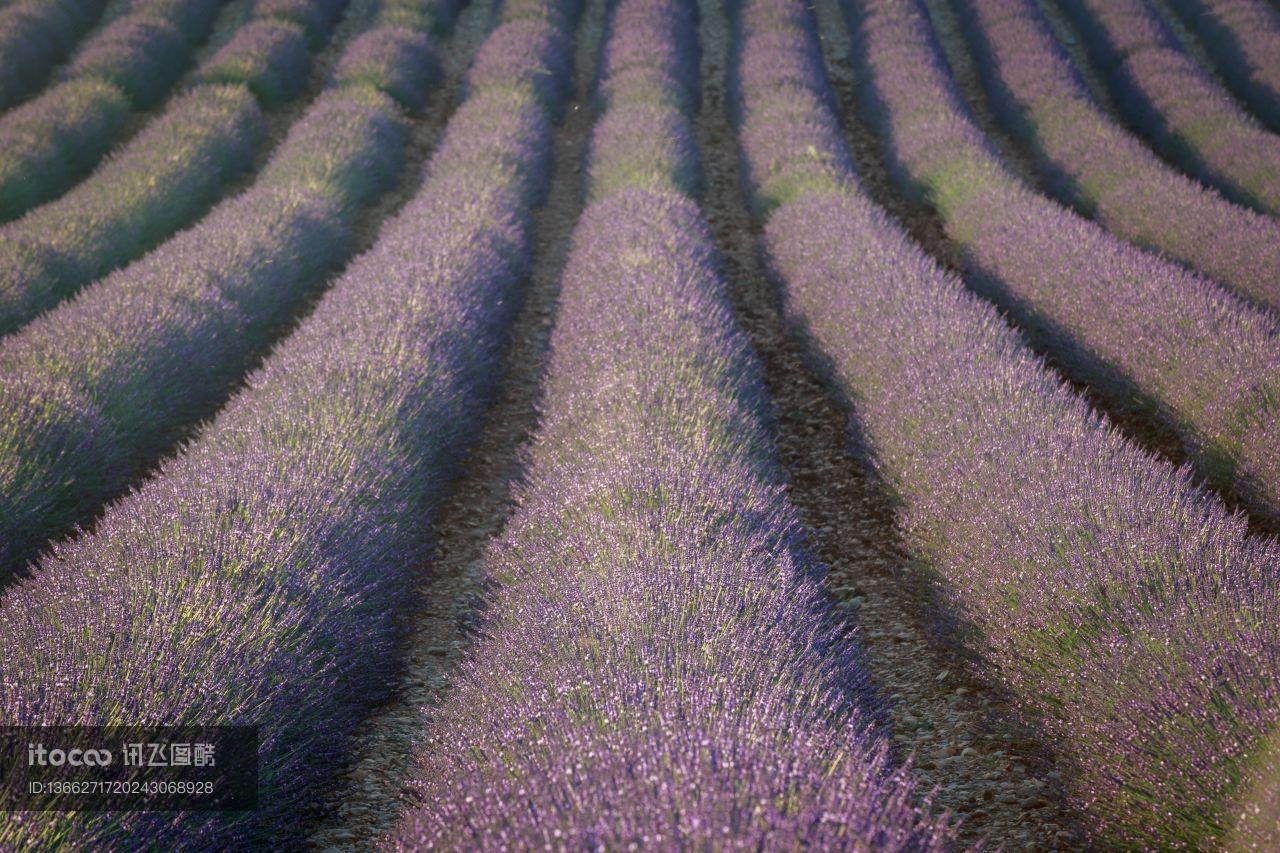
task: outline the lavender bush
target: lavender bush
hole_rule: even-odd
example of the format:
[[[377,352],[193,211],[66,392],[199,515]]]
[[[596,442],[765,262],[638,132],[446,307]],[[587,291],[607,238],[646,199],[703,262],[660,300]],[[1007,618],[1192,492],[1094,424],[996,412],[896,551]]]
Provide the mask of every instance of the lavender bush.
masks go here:
[[[11,107],[43,85],[52,69],[69,54],[79,36],[89,28],[102,13],[107,0],[16,0],[0,10],[0,110]]]
[[[944,820],[921,813],[908,775],[892,768],[856,643],[823,618],[815,566],[801,543],[800,525],[785,498],[765,414],[767,405],[759,366],[729,307],[711,235],[694,202],[675,189],[696,166],[692,145],[651,160],[645,139],[680,125],[678,137],[692,136],[680,107],[696,84],[691,7],[676,0],[624,0],[616,6],[602,61],[604,90],[631,96],[611,103],[591,143],[591,203],[582,214],[564,276],[539,428],[518,510],[487,556],[487,574],[499,583],[482,636],[442,708],[431,711],[430,733],[415,785],[421,805],[411,808],[392,838],[396,848],[696,848],[943,849],[951,837]]]
[[[1006,308],[1074,377],[1087,382],[1115,405],[1162,425],[1181,440],[1201,474],[1217,486],[1231,490],[1261,515],[1280,514],[1280,419],[1275,416],[1280,399],[1280,335],[1274,315],[1252,308],[1202,277],[1120,241],[1097,226],[1027,189],[1011,175],[967,113],[916,0],[890,8],[878,0],[846,5],[856,45],[853,57],[869,84],[861,89],[870,116],[884,132],[892,174],[911,190],[922,194],[941,216],[948,235],[963,247],[971,284]]]
[[[92,78],[67,82],[50,91],[43,97],[20,107],[0,117],[0,221],[11,220],[62,192],[92,170],[102,157],[130,115],[130,104],[125,94],[112,84]]]
[[[1085,36],[1084,43],[1125,116],[1165,155],[1195,176],[1252,205],[1273,213],[1280,213],[1280,137],[1269,132],[1235,102],[1183,48],[1164,21],[1144,0],[1066,0],[1063,5]]]
[[[1115,432],[1035,357],[995,310],[934,263],[858,190],[825,79],[812,18],[799,0],[753,0],[738,17],[738,93],[746,174],[766,219],[765,252],[783,288],[786,309],[820,353],[831,378],[852,406],[854,446],[898,499],[898,527],[958,624],[955,637],[978,655],[978,674],[1005,688],[1055,752],[1071,802],[1085,813],[1079,823],[1099,848],[1209,848],[1229,831],[1237,813],[1260,811],[1258,794],[1239,783],[1280,724],[1280,638],[1276,573],[1280,545],[1248,537],[1245,521],[1192,483],[1190,473],[1152,458]],[[919,62],[914,48],[930,45],[918,10],[887,0],[864,9],[863,44],[875,61]],[[883,42],[893,35],[902,37],[892,53]]]
[[[272,107],[293,99],[300,92],[307,80],[310,63],[306,37],[302,29],[295,24],[268,18],[249,22],[232,39],[205,62],[193,77],[194,84],[237,84],[247,86],[263,106]]]
[[[455,113],[421,190],[367,254],[359,258],[204,433],[145,486],[110,509],[93,534],[64,545],[0,604],[0,717],[5,723],[218,720],[262,725],[260,810],[255,814],[110,814],[27,812],[0,823],[0,846],[59,839],[75,846],[226,848],[298,846],[296,812],[328,776],[359,716],[384,694],[394,662],[396,618],[417,565],[429,554],[428,519],[478,422],[493,381],[527,257],[529,208],[545,185],[552,130],[547,112],[528,90],[517,106],[497,92],[477,92]]]
[[[112,84],[125,93],[132,103],[143,109],[153,106],[163,97],[190,59],[192,47],[177,27],[169,21],[148,15],[130,15],[118,19],[107,26],[80,50],[63,71],[63,79],[97,78]],[[210,6],[215,6],[214,0],[204,0]]]
[[[394,836],[396,848],[697,847],[726,843],[752,848],[809,845],[824,849],[943,849],[950,835],[943,822],[919,812],[908,776],[892,766],[868,702],[866,676],[853,644],[820,618],[821,602],[793,512],[784,500],[761,420],[759,373],[728,310],[704,225],[691,201],[667,191],[624,189],[588,208],[566,273],[543,424],[519,511],[488,557],[488,573],[503,583],[487,608],[495,614],[443,707],[435,711],[416,787],[422,805],[411,810]]]
[[[1182,262],[1264,305],[1280,308],[1280,279],[1270,271],[1280,270],[1280,221],[1237,205],[1165,164],[1139,140],[1114,123],[1096,104],[1033,0],[953,0],[977,57],[991,103],[1005,126],[1032,146],[1054,194],[1087,213],[1117,235]]]
[[[1280,13],[1262,0],[1169,0],[1169,5],[1199,37],[1220,73],[1238,96],[1244,100],[1260,119],[1274,130],[1280,131]]]
[[[99,277],[135,259],[207,211],[234,177],[250,167],[262,136],[261,110],[252,93],[280,96],[296,94],[305,78],[311,58],[278,23],[268,29],[253,23],[239,29],[227,45],[213,55],[195,78],[200,84],[168,105],[162,115],[71,192],[0,228],[0,334],[8,333]],[[322,9],[331,7],[334,0],[309,0]],[[255,6],[255,14],[264,20],[268,12]]]
[[[12,573],[49,539],[67,531],[127,486],[192,424],[211,413],[296,311],[348,255],[354,217],[361,207],[387,188],[399,169],[406,139],[395,100],[363,81],[334,84],[295,125],[249,191],[218,206],[206,218],[135,263],[103,279],[0,343],[0,418],[12,423],[12,433],[0,436],[0,446],[15,462],[0,474],[0,569]],[[399,70],[403,79],[416,77],[429,87],[437,78],[433,53],[420,49],[415,57],[424,67]],[[33,419],[28,410],[34,401],[54,399],[68,394],[77,404]],[[80,451],[68,451],[63,445],[87,423],[93,426]],[[393,41],[409,42],[411,33],[401,32]],[[347,50],[363,51],[358,38]]]
[[[547,55],[548,43],[562,38],[559,30],[548,26],[548,20],[527,17],[514,18],[493,34],[493,38],[480,48],[465,80],[466,91],[506,89],[522,93],[525,88],[532,88],[537,96],[546,104],[560,104],[563,99],[562,86],[571,58],[563,53],[555,56],[556,66],[545,66],[530,61],[534,55]]]
[[[344,52],[333,72],[333,83],[337,85],[367,85],[385,92],[411,111],[421,108],[438,70],[427,29],[414,30],[398,25],[383,25],[366,32],[353,41]],[[424,6],[452,6],[452,3],[424,4]]]
[[[159,3],[137,3],[91,38],[62,73],[63,81],[0,119],[0,219],[9,220],[63,192],[89,172],[120,139],[132,110],[149,108],[168,92],[190,59],[196,43],[207,35],[218,3],[213,0],[200,0],[164,8]]]

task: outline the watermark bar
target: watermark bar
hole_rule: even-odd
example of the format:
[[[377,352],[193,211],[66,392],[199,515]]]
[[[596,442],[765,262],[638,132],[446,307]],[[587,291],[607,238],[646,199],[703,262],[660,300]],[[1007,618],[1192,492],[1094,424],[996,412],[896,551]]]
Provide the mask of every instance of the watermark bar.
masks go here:
[[[250,810],[257,808],[258,770],[258,728],[245,726],[130,727],[0,727],[0,811],[103,811],[227,811]]]

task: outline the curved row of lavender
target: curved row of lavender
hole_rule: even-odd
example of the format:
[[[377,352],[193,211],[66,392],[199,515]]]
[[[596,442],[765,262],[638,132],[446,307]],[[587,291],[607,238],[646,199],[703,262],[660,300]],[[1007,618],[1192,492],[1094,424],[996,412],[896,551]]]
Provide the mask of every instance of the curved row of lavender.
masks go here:
[[[741,14],[740,90],[741,132],[747,178],[765,220],[765,252],[783,288],[787,312],[806,332],[852,409],[852,444],[898,500],[898,528],[961,627],[955,636],[982,660],[977,674],[1006,689],[1061,763],[1070,801],[1084,812],[1079,823],[1100,847],[1203,848],[1224,833],[1251,794],[1235,784],[1256,753],[1280,731],[1280,545],[1249,538],[1245,521],[1192,483],[1189,473],[1151,457],[1117,434],[1035,356],[995,310],[943,270],[860,193],[823,69],[812,18],[801,0],[754,0]],[[900,0],[885,0],[868,10],[867,26],[881,36],[910,19]]]
[[[1268,6],[1267,0],[1167,0],[1170,6],[1202,42],[1216,68],[1232,89],[1254,112],[1261,120],[1274,130],[1280,132],[1280,11]]]
[[[402,106],[418,106],[437,80],[436,63],[427,34],[384,24],[376,14],[369,30],[349,43],[338,64],[333,83],[296,123],[248,191],[219,205],[203,220],[133,264],[102,279],[0,343],[0,545],[0,578],[18,569],[50,539],[68,532],[129,486],[191,426],[212,413],[294,315],[350,254],[354,219],[362,207],[387,189],[400,170],[406,138]],[[415,0],[419,5],[436,7],[431,20],[447,21],[456,9],[452,0]],[[398,105],[390,92],[408,96]]]
[[[398,849],[699,849],[716,847],[887,850],[942,850],[951,836],[944,820],[921,812],[908,774],[892,767],[856,642],[827,620],[798,519],[786,500],[767,422],[767,399],[758,363],[731,311],[709,227],[682,188],[697,165],[691,127],[680,106],[695,100],[698,83],[693,5],[682,0],[623,0],[611,10],[600,75],[605,111],[590,142],[591,203],[580,216],[563,280],[539,426],[517,512],[487,555],[487,574],[500,584],[485,609],[491,614],[445,705],[431,712],[430,733],[415,780],[416,799],[390,840]]]
[[[976,54],[990,104],[1005,127],[1030,145],[1054,195],[1092,217],[1116,235],[1185,264],[1267,307],[1280,307],[1280,220],[1235,204],[1163,162],[1137,138],[1115,123],[1095,102],[1034,0],[954,0],[967,39]]]
[[[1202,475],[1215,485],[1231,491],[1261,515],[1280,516],[1280,329],[1275,316],[1249,305],[1199,275],[1117,239],[1102,228],[1023,186],[1010,172],[968,114],[918,2],[911,0],[886,9],[880,0],[844,0],[855,45],[852,59],[867,82],[860,90],[870,117],[883,131],[891,173],[908,190],[922,194],[942,218],[946,233],[962,247],[970,284],[1007,308],[1074,378],[1088,383],[1117,409],[1134,411],[1179,439]]]
[[[481,48],[475,68],[503,68],[502,82],[475,85],[450,122],[419,193],[351,267],[201,436],[152,480],[108,511],[93,534],[64,545],[0,602],[0,720],[5,724],[89,722],[236,722],[262,725],[260,810],[214,815],[14,813],[0,824],[0,847],[60,837],[80,847],[242,849],[247,843],[290,849],[299,845],[295,814],[332,771],[346,738],[393,681],[399,618],[417,572],[430,553],[430,519],[479,420],[500,368],[500,357],[528,264],[530,210],[547,183],[554,105],[540,100],[531,81],[552,73],[563,86],[569,21],[552,6],[527,0],[509,5],[502,28]]]
[[[187,4],[138,3],[89,40],[63,75],[63,81],[0,119],[0,220],[11,220],[63,193],[92,171],[107,153],[120,142],[134,113],[151,107],[168,94],[191,59],[197,45],[208,36],[220,4],[214,0],[200,0]],[[228,16],[238,12],[234,7],[222,6]]]
[[[43,85],[54,67],[70,53],[80,36],[93,26],[107,4],[106,0],[17,0],[0,10],[0,110],[8,109]]]
[[[1165,21],[1143,0],[1065,0],[1062,4],[1080,29],[1092,61],[1101,69],[1109,90],[1130,123],[1153,142],[1158,151],[1200,179],[1249,204],[1272,213],[1280,213],[1280,136],[1270,132],[1242,107],[1184,49]]]
[[[295,96],[305,82],[311,58],[304,46],[305,37],[296,25],[277,22],[271,26],[246,25],[199,70],[209,74],[208,85],[197,85],[168,104],[163,113],[70,192],[0,227],[0,335],[7,334],[110,271],[132,261],[204,214],[223,192],[230,180],[251,168],[265,129],[256,94],[262,90]],[[342,8],[335,0],[303,0],[318,10]],[[257,58],[247,66],[236,59],[245,55]],[[332,23],[332,13],[321,18]]]

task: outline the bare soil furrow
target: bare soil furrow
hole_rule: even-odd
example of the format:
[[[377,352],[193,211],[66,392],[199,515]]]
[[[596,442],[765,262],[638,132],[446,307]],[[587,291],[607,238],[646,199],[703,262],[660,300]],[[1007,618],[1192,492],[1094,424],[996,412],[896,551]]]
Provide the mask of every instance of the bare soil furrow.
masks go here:
[[[930,593],[898,543],[891,504],[877,484],[847,452],[848,414],[815,373],[802,343],[789,332],[759,255],[758,235],[739,182],[737,152],[725,102],[728,27],[719,3],[702,0],[703,98],[698,134],[707,182],[704,206],[723,253],[733,302],[766,367],[766,380],[778,410],[779,450],[790,477],[790,496],[812,533],[811,546],[829,569],[827,586],[836,603],[862,628],[870,665],[880,689],[891,700],[895,749],[901,758],[915,755],[914,770],[926,790],[937,787],[936,803],[961,819],[962,842],[985,840],[1013,849],[1052,849],[1076,846],[1077,839],[1054,794],[1056,775],[1026,733],[1014,724],[1004,701],[993,689],[971,678],[961,657],[939,638]]]
[[[438,543],[433,561],[420,567],[406,626],[407,637],[394,698],[366,720],[352,749],[353,763],[325,805],[327,815],[310,838],[314,847],[322,849],[369,849],[392,827],[402,805],[406,781],[424,732],[423,709],[435,705],[448,687],[448,676],[465,650],[482,602],[484,553],[491,539],[501,531],[513,508],[513,487],[523,473],[523,447],[537,427],[537,407],[549,336],[553,323],[561,271],[568,254],[571,234],[582,207],[582,155],[593,124],[590,95],[603,24],[603,0],[588,0],[578,35],[575,59],[575,92],[556,135],[551,191],[534,218],[535,261],[504,360],[502,384],[451,491],[453,497],[433,524]]]

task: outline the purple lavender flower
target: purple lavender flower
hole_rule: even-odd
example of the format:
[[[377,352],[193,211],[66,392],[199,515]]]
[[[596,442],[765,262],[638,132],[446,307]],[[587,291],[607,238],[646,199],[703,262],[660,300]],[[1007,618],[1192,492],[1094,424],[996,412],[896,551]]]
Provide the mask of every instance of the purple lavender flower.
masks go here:
[[[0,116],[0,220],[10,220],[55,197],[89,173],[107,152],[122,131],[130,110],[129,98],[115,86],[94,78],[66,82],[50,89],[41,97]]]
[[[9,220],[59,195],[92,170],[124,133],[129,110],[151,106],[168,92],[191,57],[196,42],[208,32],[217,3],[210,0],[165,3],[155,0],[136,4],[89,40],[63,73],[64,81],[0,118],[0,219]]]
[[[106,27],[68,65],[63,74],[65,80],[92,77],[111,83],[126,93],[132,103],[141,108],[153,106],[165,95],[175,79],[190,59],[190,49],[183,35],[172,23],[158,18],[131,15],[119,19]]]
[[[565,31],[554,21],[522,18],[511,21],[499,28],[479,51],[467,75],[467,90],[530,87],[544,103],[562,103],[571,55]],[[542,65],[529,61],[534,55],[551,57],[551,63]]]
[[[440,80],[441,71],[427,31],[414,31],[401,26],[379,26],[354,39],[344,52],[333,73],[333,82],[338,85],[369,85],[386,93],[408,109],[415,110],[421,108],[427,95]]]
[[[235,36],[204,63],[193,77],[194,84],[240,84],[248,87],[264,106],[274,106],[294,98],[306,83],[311,63],[305,35],[297,25],[272,19],[263,19],[250,22],[238,30]]]
[[[90,282],[135,259],[199,217],[220,196],[230,179],[250,166],[263,130],[260,109],[249,91],[269,101],[295,95],[305,79],[310,61],[289,25],[269,21],[270,8],[254,6],[257,17],[243,27],[196,74],[197,86],[167,106],[162,114],[73,191],[0,228],[0,334],[7,334]],[[84,75],[93,76],[99,60],[108,68],[133,73],[144,51],[135,50],[137,28],[125,28],[129,38],[108,39],[98,60],[85,59]],[[333,0],[308,0],[322,17],[334,15]],[[112,27],[138,22],[131,16],[125,16]],[[23,255],[28,267],[21,271],[14,259]],[[40,258],[34,269],[30,259]]]
[[[349,252],[354,213],[386,189],[400,169],[405,136],[396,104],[386,95],[363,84],[335,82],[296,123],[248,192],[219,205],[197,225],[167,242],[136,262],[102,279],[0,343],[0,376],[25,378],[40,394],[75,393],[83,404],[36,419],[25,416],[23,395],[0,401],[0,416],[31,427],[3,438],[3,452],[25,460],[20,470],[0,485],[0,497],[10,509],[0,522],[0,564],[8,575],[49,539],[67,532],[124,489],[195,421],[208,417],[305,300],[312,295]],[[87,416],[95,419],[96,442],[83,453],[62,450]],[[121,463],[101,465],[104,455]]]
[[[260,109],[245,88],[205,86],[188,92],[88,179],[56,201],[33,210],[19,220],[0,227],[0,332],[9,332],[98,277],[131,260],[207,210],[229,178],[249,167],[264,129]],[[41,252],[45,260],[37,272],[25,272],[12,261],[16,254]]]
[[[70,53],[78,37],[98,18],[106,4],[105,0],[15,0],[0,10],[0,109],[8,109],[43,85],[52,69]]]
[[[313,48],[317,48],[324,44],[347,0],[254,0],[252,10],[254,17],[261,19],[273,19],[295,24],[302,28]]]
[[[178,28],[192,45],[202,42],[209,32],[220,10],[226,6],[217,0],[146,0],[129,0],[127,7],[127,15],[147,16],[170,22]]]

